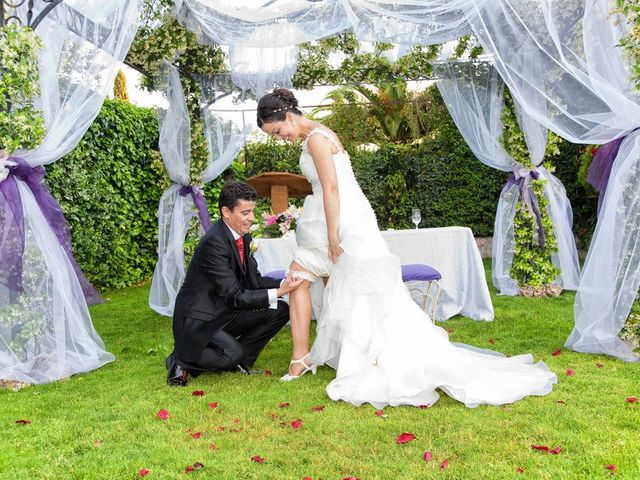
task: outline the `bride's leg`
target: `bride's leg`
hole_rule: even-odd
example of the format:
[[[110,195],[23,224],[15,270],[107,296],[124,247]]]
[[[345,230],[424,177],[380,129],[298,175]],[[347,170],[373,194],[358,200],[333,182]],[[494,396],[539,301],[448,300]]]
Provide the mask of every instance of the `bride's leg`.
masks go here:
[[[304,280],[298,288],[289,293],[289,306],[292,340],[292,360],[302,359],[309,351],[309,345],[311,314],[312,310],[310,291],[310,281]],[[298,375],[305,367],[300,364],[291,364],[289,370],[289,375]],[[291,273],[296,271],[310,273],[295,261],[290,266]]]

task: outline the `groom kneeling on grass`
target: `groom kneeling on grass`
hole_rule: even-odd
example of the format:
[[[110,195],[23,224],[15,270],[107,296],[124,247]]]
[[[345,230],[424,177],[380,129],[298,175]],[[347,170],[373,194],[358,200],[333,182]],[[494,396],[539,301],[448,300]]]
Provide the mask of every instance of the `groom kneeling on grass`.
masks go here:
[[[303,280],[290,278],[281,281],[261,276],[258,270],[256,261],[250,254],[251,237],[248,232],[254,221],[255,202],[257,194],[254,188],[243,182],[233,182],[224,186],[219,196],[219,208],[222,218],[213,224],[199,242],[189,266],[184,282],[176,298],[173,319],[174,351],[166,360],[168,371],[167,383],[172,386],[186,386],[189,372],[194,376],[204,372],[238,371],[247,374],[261,351],[268,342],[289,320],[289,309],[286,302],[277,299],[298,287]]]

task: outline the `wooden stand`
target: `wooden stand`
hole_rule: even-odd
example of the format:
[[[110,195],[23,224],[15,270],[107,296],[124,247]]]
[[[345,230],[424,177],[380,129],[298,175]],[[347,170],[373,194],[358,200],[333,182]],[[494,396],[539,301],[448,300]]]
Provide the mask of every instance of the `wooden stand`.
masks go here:
[[[255,188],[260,197],[270,197],[272,210],[275,215],[286,210],[289,205],[289,198],[294,197],[299,198],[304,197],[312,193],[311,185],[305,177],[300,175],[283,172],[267,172],[248,178],[247,182]]]

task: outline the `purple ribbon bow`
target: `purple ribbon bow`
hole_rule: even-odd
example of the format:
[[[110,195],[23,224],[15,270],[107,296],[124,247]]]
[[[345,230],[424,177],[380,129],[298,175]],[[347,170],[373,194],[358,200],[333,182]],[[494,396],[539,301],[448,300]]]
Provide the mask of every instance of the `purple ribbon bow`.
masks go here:
[[[546,245],[546,239],[539,205],[536,194],[531,187],[531,180],[539,179],[540,174],[534,166],[534,169],[530,170],[525,174],[519,172],[513,171],[510,175],[502,192],[503,194],[515,184],[518,188],[520,193],[521,201],[532,216],[536,219],[537,227],[538,245],[544,249]]]
[[[210,228],[210,219],[208,210],[206,205],[206,201],[202,189],[194,185],[190,185],[186,186],[182,186],[179,192],[181,196],[185,196],[191,194],[194,203],[198,210],[199,219],[202,226],[205,232]]]
[[[5,179],[0,181],[0,198],[4,197],[6,207],[0,209],[0,271],[0,284],[7,286],[12,294],[18,294],[24,291],[22,282],[23,274],[23,258],[25,247],[25,231],[23,207],[18,187],[17,180],[23,181],[31,191],[36,201],[53,232],[66,253],[72,265],[80,283],[87,303],[92,304],[104,302],[102,298],[98,292],[85,277],[73,255],[71,247],[71,238],[69,228],[59,204],[52,195],[43,181],[45,170],[42,166],[32,167],[23,159],[11,156],[4,164],[4,168],[8,170],[8,175]]]
[[[590,164],[586,181],[594,187],[599,194],[597,210],[597,214],[599,215],[602,204],[606,191],[611,171],[614,161],[617,156],[621,143],[627,137],[622,137],[611,141],[598,147],[594,155]]]

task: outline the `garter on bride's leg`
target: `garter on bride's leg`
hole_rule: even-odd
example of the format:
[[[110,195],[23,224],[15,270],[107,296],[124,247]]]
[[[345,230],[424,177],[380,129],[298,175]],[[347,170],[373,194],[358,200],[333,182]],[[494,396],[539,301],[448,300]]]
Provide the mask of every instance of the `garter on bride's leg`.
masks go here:
[[[299,287],[289,293],[289,306],[292,340],[292,354],[288,374],[281,378],[286,381],[296,378],[305,373],[311,370],[315,373],[315,367],[308,363],[307,356],[309,352],[309,347],[310,327],[312,308],[310,292],[310,284],[317,278],[312,274],[294,261],[291,265],[287,275],[291,275],[295,278],[303,278],[304,280]]]

